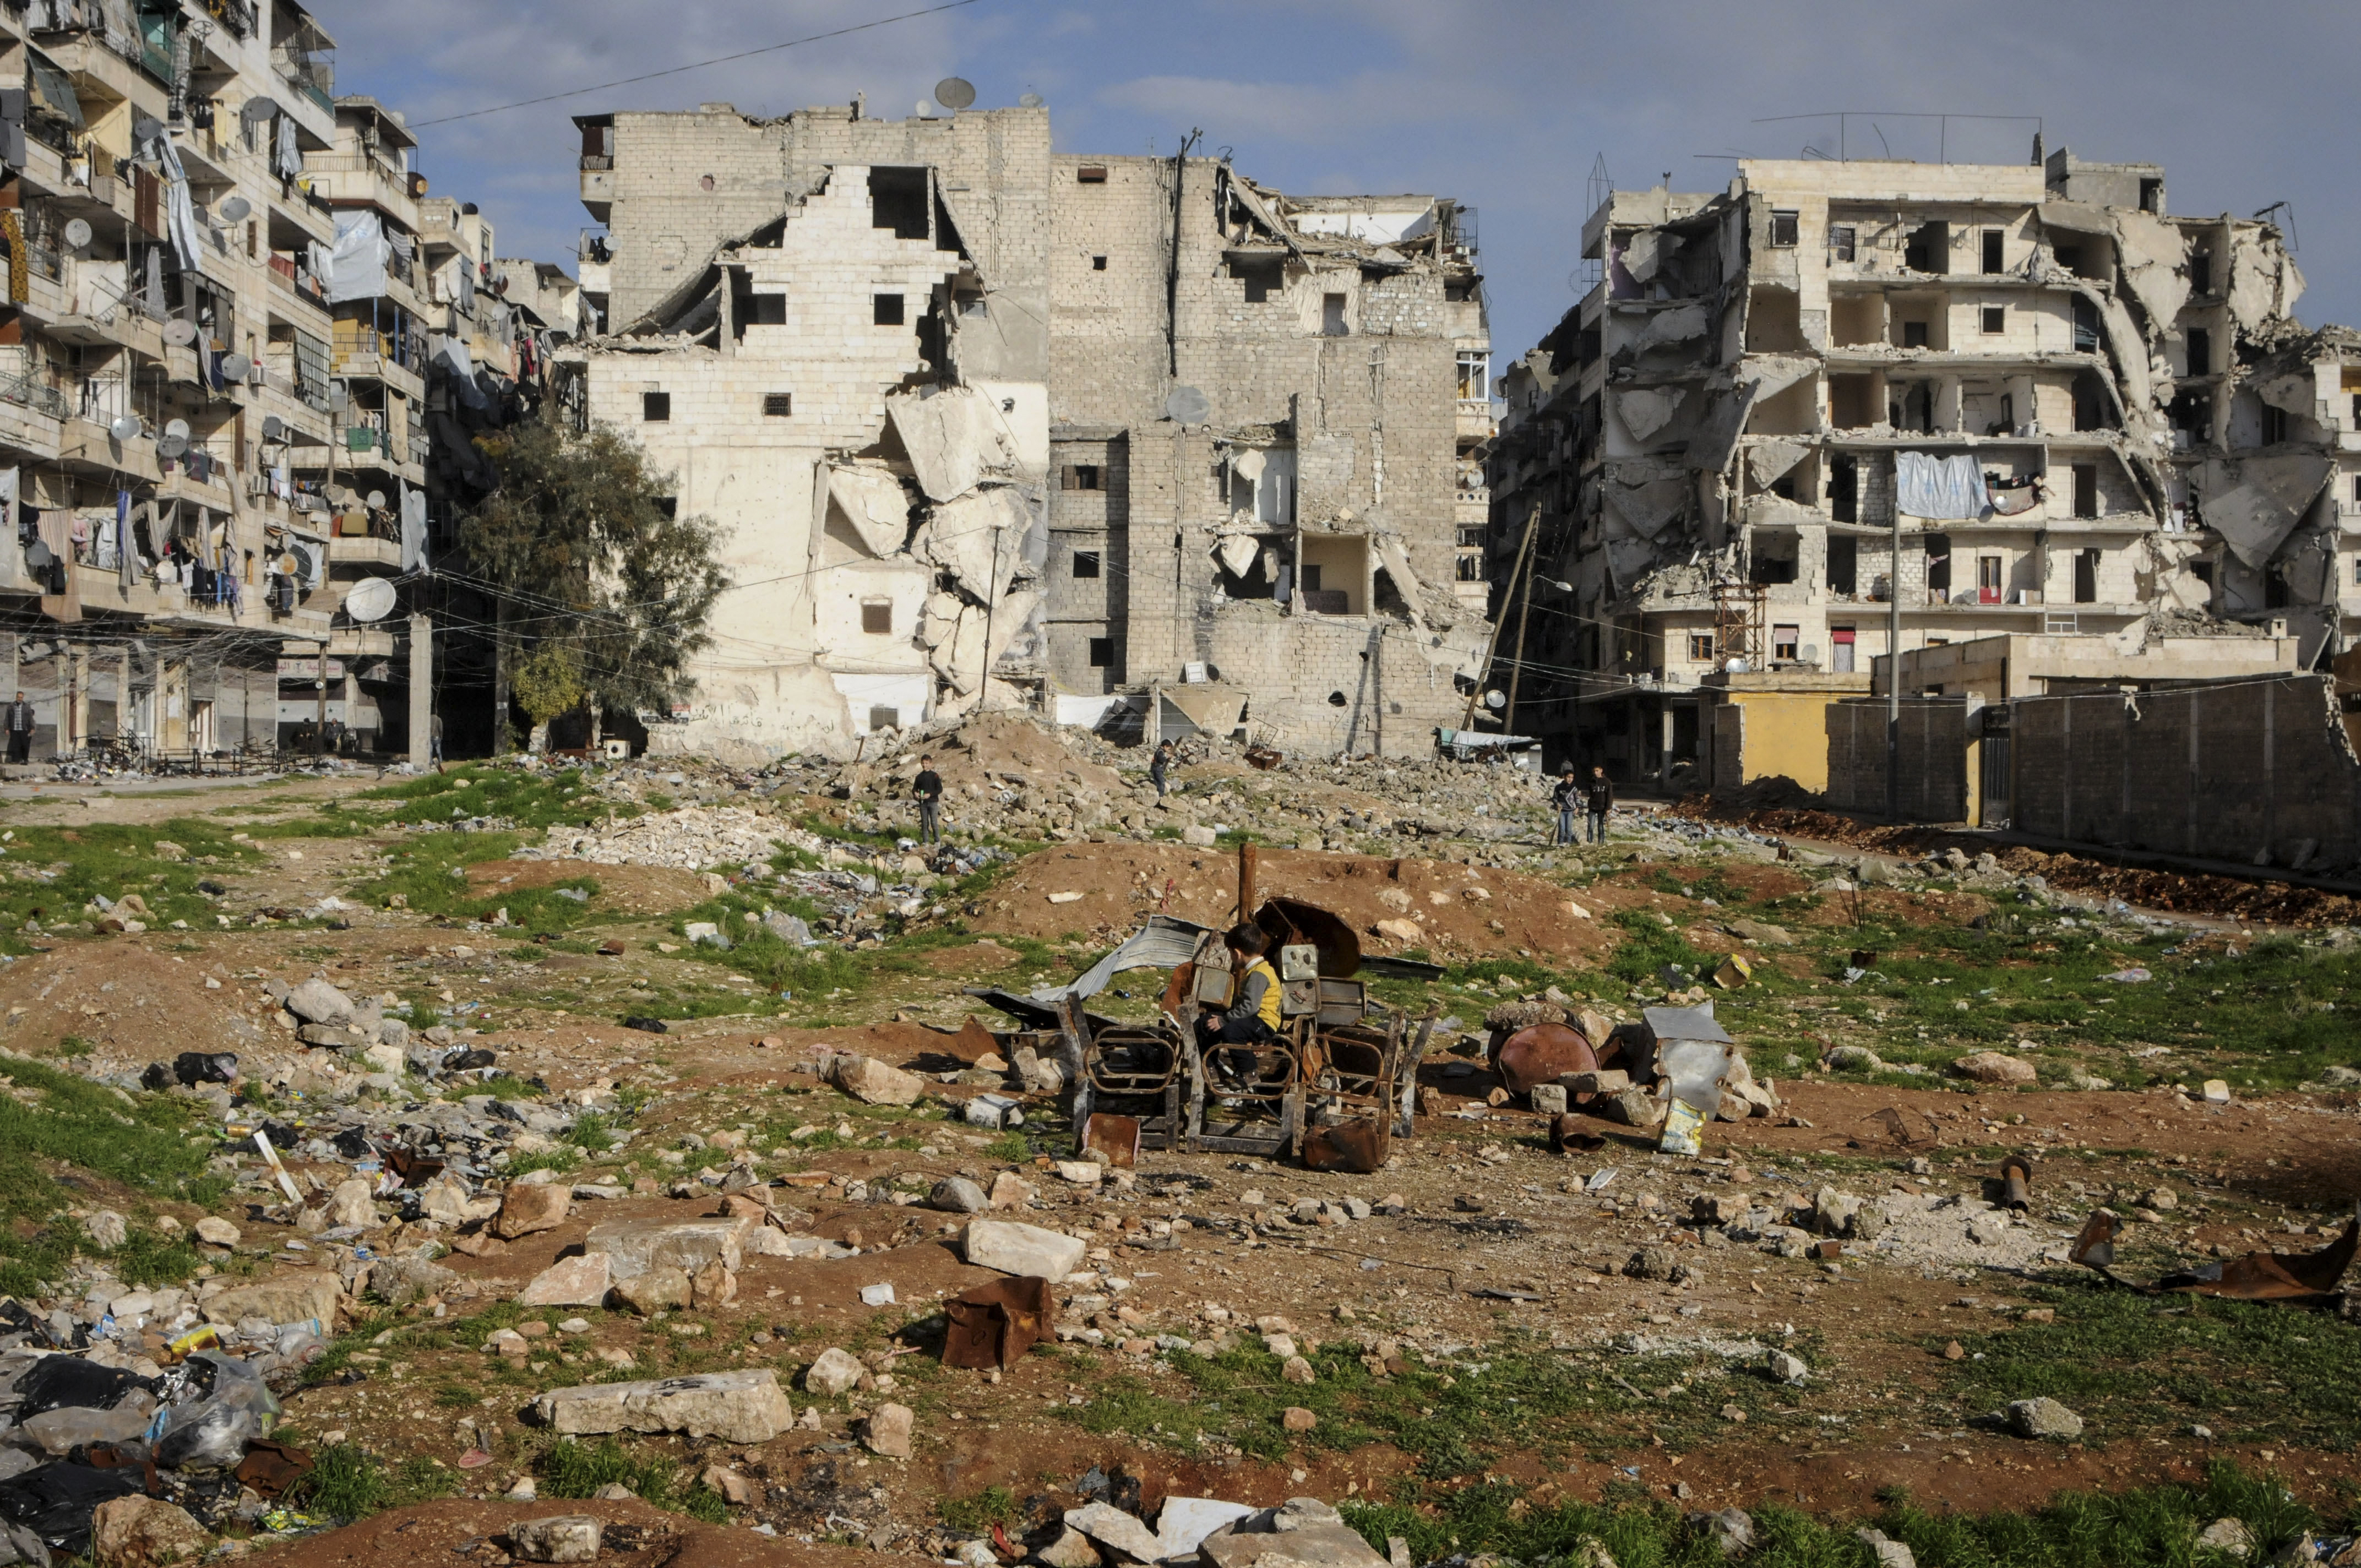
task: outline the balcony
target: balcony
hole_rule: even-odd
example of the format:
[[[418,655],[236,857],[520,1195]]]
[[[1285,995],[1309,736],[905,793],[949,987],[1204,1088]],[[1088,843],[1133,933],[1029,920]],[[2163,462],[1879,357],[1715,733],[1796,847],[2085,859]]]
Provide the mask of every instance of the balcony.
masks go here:
[[[291,35],[274,45],[270,59],[271,68],[286,84],[332,117],[334,113],[335,83],[334,46],[316,26],[306,19]]]
[[[318,314],[318,320],[325,321],[329,310],[324,294],[316,282],[300,277],[293,259],[274,255],[270,259],[269,269],[274,299],[283,298],[296,302]]]
[[[314,192],[336,206],[373,205],[408,227],[415,225],[415,202],[410,175],[390,168],[376,157],[361,151],[332,151],[307,155],[304,169]]]
[[[588,156],[582,159],[579,175],[579,196],[586,209],[594,221],[604,225],[609,221],[615,187],[611,157]]]

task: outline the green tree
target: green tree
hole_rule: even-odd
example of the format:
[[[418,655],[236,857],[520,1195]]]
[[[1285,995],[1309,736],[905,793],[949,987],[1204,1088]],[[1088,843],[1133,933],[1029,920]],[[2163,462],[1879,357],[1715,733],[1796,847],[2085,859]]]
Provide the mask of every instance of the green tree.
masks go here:
[[[537,421],[476,438],[500,474],[497,488],[463,520],[460,541],[476,571],[499,591],[501,672],[514,678],[537,724],[590,701],[604,707],[663,708],[693,689],[686,665],[710,640],[707,622],[727,579],[716,558],[716,529],[708,518],[666,515],[669,477],[652,471],[643,448],[607,426],[582,433]]]

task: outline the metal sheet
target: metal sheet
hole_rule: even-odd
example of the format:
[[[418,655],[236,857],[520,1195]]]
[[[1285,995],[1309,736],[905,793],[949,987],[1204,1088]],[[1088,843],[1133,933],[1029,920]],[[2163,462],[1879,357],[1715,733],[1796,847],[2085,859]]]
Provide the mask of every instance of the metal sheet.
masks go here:
[[[1378,1120],[1356,1117],[1309,1131],[1302,1139],[1302,1159],[1309,1169],[1367,1174],[1376,1172],[1385,1160],[1385,1126]]]
[[[1169,970],[1190,960],[1197,950],[1200,939],[1213,928],[1164,914],[1150,915],[1143,927],[1067,985],[1032,993],[1036,999],[1046,1003],[1061,994],[1085,999],[1105,989],[1116,974],[1131,969],[1151,968]]]
[[[971,1369],[1005,1368],[1048,1333],[1053,1307],[1050,1281],[1038,1277],[1019,1277],[991,1281],[964,1292],[944,1302],[948,1324],[942,1360],[945,1365]]]
[[[1504,1086],[1512,1093],[1526,1094],[1538,1086],[1555,1083],[1564,1073],[1594,1070],[1598,1065],[1594,1048],[1580,1031],[1563,1024],[1543,1023],[1513,1033],[1500,1047],[1498,1066]]]

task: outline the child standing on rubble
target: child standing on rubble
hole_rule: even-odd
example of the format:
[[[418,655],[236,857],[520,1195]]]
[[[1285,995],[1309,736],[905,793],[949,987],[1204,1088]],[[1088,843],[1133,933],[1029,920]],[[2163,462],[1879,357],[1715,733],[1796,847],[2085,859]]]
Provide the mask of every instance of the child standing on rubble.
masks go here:
[[[1166,796],[1168,774],[1173,756],[1173,744],[1168,740],[1159,744],[1152,758],[1148,772],[1149,777],[1160,800]]]
[[[1562,765],[1561,777],[1552,789],[1551,799],[1555,817],[1554,845],[1561,848],[1576,842],[1575,818],[1577,800],[1583,793],[1577,782],[1574,763],[1567,762]]]
[[[934,769],[932,755],[922,755],[920,759],[921,770],[914,780],[913,788],[918,809],[921,844],[939,844],[939,809],[944,784]]]
[[[1201,1051],[1220,1075],[1234,1085],[1244,1085],[1252,1066],[1252,1052],[1246,1050],[1214,1050],[1216,1046],[1255,1046],[1277,1039],[1280,1013],[1280,988],[1278,975],[1265,957],[1270,941],[1266,933],[1251,923],[1240,923],[1225,934],[1224,940],[1233,956],[1233,968],[1238,981],[1233,1003],[1224,1013],[1201,1013],[1197,1024]]]

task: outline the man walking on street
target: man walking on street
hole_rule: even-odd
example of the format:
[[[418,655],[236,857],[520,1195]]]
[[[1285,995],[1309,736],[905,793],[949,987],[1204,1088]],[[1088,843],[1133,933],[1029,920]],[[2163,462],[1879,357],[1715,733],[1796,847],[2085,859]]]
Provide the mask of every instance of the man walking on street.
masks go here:
[[[29,761],[29,752],[36,724],[35,711],[21,689],[7,708],[5,724],[7,746],[6,760],[11,764],[24,764]]]
[[[944,784],[933,768],[933,760],[929,754],[920,757],[921,770],[914,780],[914,794],[917,801],[920,828],[920,843],[925,844],[939,843],[939,807]]]
[[[1602,845],[1607,839],[1607,820],[1613,805],[1613,787],[1601,766],[1595,765],[1584,789],[1587,808],[1588,842]]]
[[[1551,801],[1555,816],[1554,846],[1562,847],[1576,843],[1575,819],[1577,800],[1584,793],[1582,785],[1577,782],[1574,763],[1568,762],[1563,764],[1561,776],[1552,789]]]

